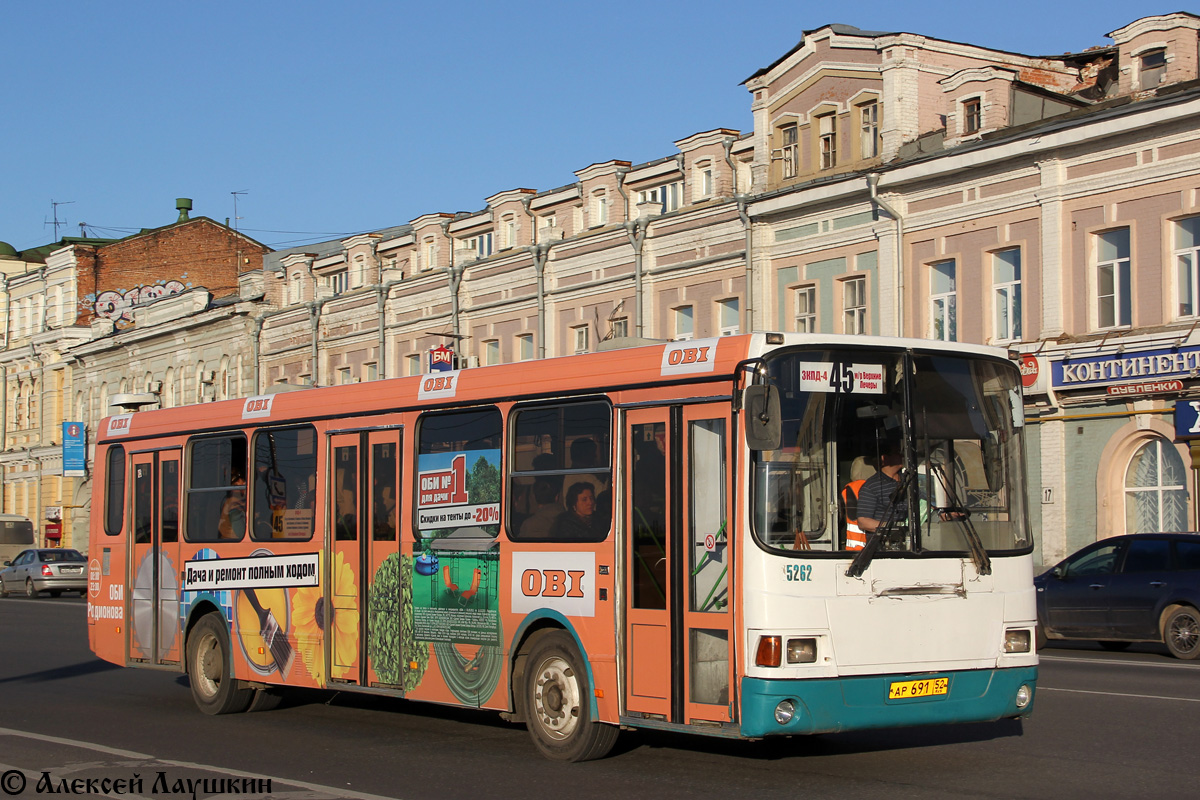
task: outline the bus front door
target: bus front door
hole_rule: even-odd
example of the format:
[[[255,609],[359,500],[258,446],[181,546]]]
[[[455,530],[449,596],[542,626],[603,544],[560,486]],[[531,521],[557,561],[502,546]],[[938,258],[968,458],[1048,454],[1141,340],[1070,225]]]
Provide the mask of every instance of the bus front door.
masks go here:
[[[399,688],[403,686],[400,655],[402,600],[399,543],[400,449],[402,432],[398,427],[336,434],[331,436],[329,513],[332,536],[331,576],[326,595],[333,613],[330,638],[330,682]]]
[[[159,664],[178,664],[180,660],[180,632],[179,615],[180,593],[179,573],[181,569],[179,535],[180,481],[180,450],[168,450],[132,454],[133,495],[130,575],[126,583],[131,589],[127,625],[127,656],[129,660]]]
[[[631,716],[677,723],[726,723],[732,720],[733,663],[732,639],[730,515],[732,492],[729,446],[729,405],[700,404],[628,411],[625,418],[625,599],[625,708]]]

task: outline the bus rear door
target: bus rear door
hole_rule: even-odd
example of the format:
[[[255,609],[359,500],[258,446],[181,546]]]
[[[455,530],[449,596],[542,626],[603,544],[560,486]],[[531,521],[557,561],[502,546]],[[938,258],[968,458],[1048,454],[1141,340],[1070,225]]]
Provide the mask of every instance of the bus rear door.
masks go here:
[[[625,707],[632,716],[684,724],[695,722],[724,723],[732,720],[733,651],[732,646],[733,611],[730,605],[731,555],[729,518],[732,496],[729,463],[729,404],[713,403],[630,410],[625,415],[625,599]]]
[[[132,587],[127,620],[127,656],[129,660],[161,664],[178,664],[180,660],[179,628],[180,584],[179,502],[180,498],[180,449],[135,453],[131,456],[133,483],[130,574],[126,585]]]

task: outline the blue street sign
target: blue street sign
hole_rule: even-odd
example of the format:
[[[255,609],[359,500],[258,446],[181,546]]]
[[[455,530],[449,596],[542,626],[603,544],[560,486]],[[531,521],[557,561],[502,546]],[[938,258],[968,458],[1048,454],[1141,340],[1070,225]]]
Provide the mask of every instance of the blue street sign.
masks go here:
[[[62,422],[63,442],[62,446],[63,462],[63,477],[86,477],[86,426],[80,422]]]

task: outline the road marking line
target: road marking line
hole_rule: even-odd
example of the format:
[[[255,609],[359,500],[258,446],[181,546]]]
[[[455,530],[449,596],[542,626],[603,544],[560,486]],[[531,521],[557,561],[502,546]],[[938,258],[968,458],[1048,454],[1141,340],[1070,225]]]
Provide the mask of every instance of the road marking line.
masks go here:
[[[219,767],[192,762],[162,759],[155,756],[72,739],[41,734],[0,727],[0,737],[5,735],[70,746],[138,760],[147,760],[166,766],[228,774],[230,767]],[[264,775],[254,775],[253,777],[270,780],[273,784],[277,782],[284,785],[300,787],[310,791],[324,793],[336,797],[357,800],[398,800],[398,798],[382,796],[354,791],[344,787],[329,786],[296,779]]]
[[[1038,685],[1035,691],[1051,691],[1097,695],[1143,699],[1167,700],[1171,701],[1194,702],[1200,703],[1200,698],[1190,698],[1146,695],[1073,689],[1049,687]]]
[[[1067,657],[1063,656],[1047,656],[1039,654],[1039,661],[1056,661],[1083,664],[1097,664],[1131,666],[1144,666],[1158,668],[1192,670],[1200,669],[1200,663],[1185,664],[1181,663],[1166,663],[1111,659]]]

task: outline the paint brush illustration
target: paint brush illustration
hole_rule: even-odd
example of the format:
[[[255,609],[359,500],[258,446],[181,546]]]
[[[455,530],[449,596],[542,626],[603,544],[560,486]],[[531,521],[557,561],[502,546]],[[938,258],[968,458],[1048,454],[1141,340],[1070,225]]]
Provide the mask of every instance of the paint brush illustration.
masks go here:
[[[294,651],[285,634],[271,611],[262,607],[253,589],[244,589],[243,592],[259,619],[261,636],[267,646],[282,677],[286,679],[294,658]]]

